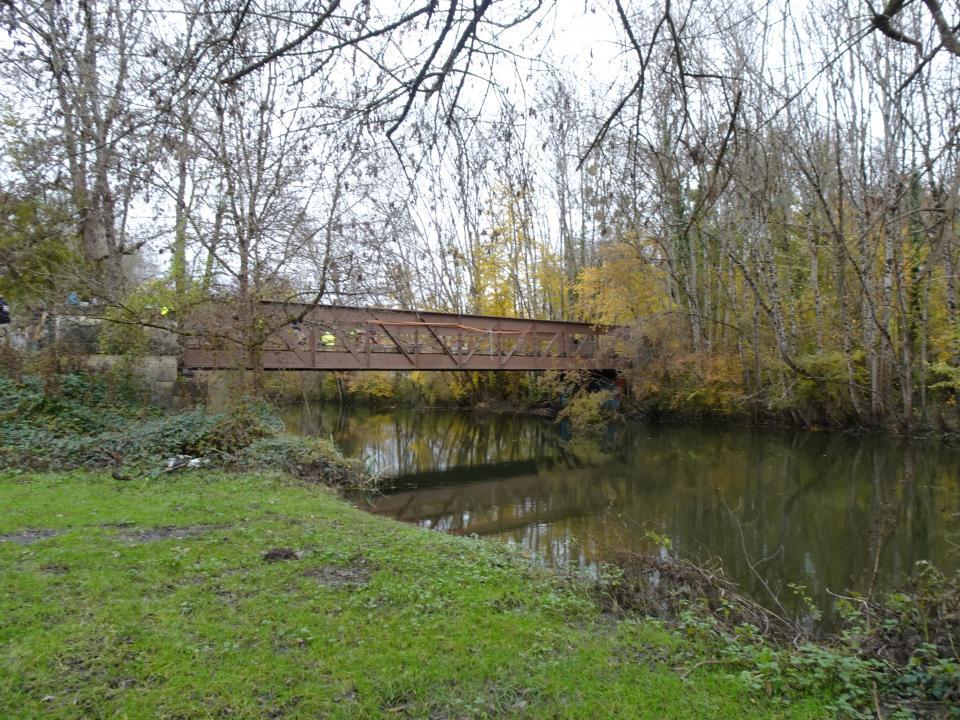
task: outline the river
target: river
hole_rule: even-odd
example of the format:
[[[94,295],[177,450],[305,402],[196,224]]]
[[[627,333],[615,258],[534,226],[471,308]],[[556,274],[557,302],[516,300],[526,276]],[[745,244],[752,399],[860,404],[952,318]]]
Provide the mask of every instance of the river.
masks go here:
[[[677,554],[702,561],[714,559],[746,593],[766,604],[775,593],[797,618],[805,615],[793,586],[802,586],[829,622],[835,613],[836,594],[888,588],[903,579],[917,561],[926,560],[949,572],[960,566],[960,450],[936,442],[825,433],[635,424],[612,427],[597,438],[571,436],[549,421],[529,416],[429,410],[377,410],[327,407],[290,409],[288,424],[300,433],[332,436],[347,455],[362,457],[389,480],[385,494],[354,499],[358,506],[380,515],[442,531],[494,538],[519,547],[547,564],[592,572],[617,548],[649,552],[666,537]]]

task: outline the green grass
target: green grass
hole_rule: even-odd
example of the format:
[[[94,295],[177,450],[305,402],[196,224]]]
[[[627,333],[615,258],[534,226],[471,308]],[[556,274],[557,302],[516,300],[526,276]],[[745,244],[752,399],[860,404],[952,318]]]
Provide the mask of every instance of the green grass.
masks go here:
[[[0,718],[129,718],[608,718],[828,717],[815,697],[788,704],[750,693],[736,669],[691,660],[690,642],[652,622],[604,617],[584,592],[525,562],[494,543],[424,531],[364,514],[320,487],[298,485],[283,476],[195,474],[121,483],[99,474],[6,474],[0,474],[0,536],[36,529],[58,532],[28,544],[0,541]],[[262,555],[272,548],[295,548],[300,558],[268,563]],[[140,531],[172,526],[182,530],[147,540]]]

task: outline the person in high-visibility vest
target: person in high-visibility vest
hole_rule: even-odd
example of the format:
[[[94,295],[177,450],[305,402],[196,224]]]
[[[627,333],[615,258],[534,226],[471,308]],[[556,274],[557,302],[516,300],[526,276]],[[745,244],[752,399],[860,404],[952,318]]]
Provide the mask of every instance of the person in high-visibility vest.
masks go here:
[[[327,347],[331,347],[335,345],[336,340],[334,335],[328,331],[325,331],[321,336],[320,341],[322,346]]]
[[[0,295],[0,338],[6,346],[10,346],[10,327],[11,321],[10,312],[10,308],[5,299]]]

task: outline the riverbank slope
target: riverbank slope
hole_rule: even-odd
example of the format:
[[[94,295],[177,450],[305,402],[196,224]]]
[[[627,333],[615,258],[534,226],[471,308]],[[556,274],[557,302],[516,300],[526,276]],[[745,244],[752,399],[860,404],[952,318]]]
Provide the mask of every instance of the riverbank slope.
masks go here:
[[[581,587],[537,568],[494,543],[427,532],[362,513],[324,488],[275,474],[196,473],[117,482],[105,473],[0,473],[0,717],[195,717],[622,718],[830,717],[825,699],[769,697],[742,679],[740,669],[717,664],[695,643],[653,622],[605,616]]]

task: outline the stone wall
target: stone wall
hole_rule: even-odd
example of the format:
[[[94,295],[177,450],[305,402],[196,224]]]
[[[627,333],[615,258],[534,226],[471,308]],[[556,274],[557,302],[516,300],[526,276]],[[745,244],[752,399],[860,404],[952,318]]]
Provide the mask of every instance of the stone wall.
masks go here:
[[[89,369],[97,373],[108,370],[122,363],[135,376],[139,377],[149,390],[151,403],[165,408],[173,407],[177,377],[178,357],[174,355],[156,355],[137,358],[133,360],[128,357],[117,355],[92,354],[85,357],[83,363]]]

